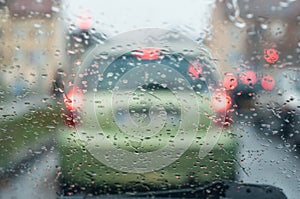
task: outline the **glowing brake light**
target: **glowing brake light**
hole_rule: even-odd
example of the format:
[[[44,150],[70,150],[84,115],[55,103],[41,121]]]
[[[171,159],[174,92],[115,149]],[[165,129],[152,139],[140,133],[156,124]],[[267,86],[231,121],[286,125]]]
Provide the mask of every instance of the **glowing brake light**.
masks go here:
[[[264,75],[261,80],[261,85],[263,89],[268,90],[272,90],[275,86],[275,80],[272,76],[268,75]]]
[[[161,54],[161,50],[157,48],[153,47],[148,47],[138,50],[133,51],[132,53],[134,56],[139,58],[143,60],[155,60],[159,59],[159,55]]]
[[[220,91],[216,91],[212,94],[211,101],[211,105],[214,110],[218,112],[223,112],[227,110],[231,107],[232,101],[230,96],[225,92]]]
[[[67,95],[64,95],[64,102],[67,109],[72,110],[77,110],[82,108],[83,106],[83,94],[82,89],[78,88],[72,88],[68,93]]]
[[[91,28],[93,23],[92,15],[87,13],[83,14],[82,14],[78,16],[77,21],[77,26],[82,30],[87,30]]]
[[[199,63],[194,63],[190,65],[189,65],[188,70],[188,74],[191,78],[195,77],[193,78],[199,79],[199,77],[203,72],[202,65]]]
[[[234,75],[233,73],[226,73],[225,78],[224,76],[223,84],[226,90],[233,90],[237,87],[238,83],[237,79]]]
[[[279,57],[278,52],[277,50],[273,48],[268,48],[270,49],[265,49],[264,52],[264,58],[267,62],[272,64],[278,61]]]
[[[243,84],[249,85],[250,86],[254,86],[252,85],[256,84],[257,80],[257,76],[255,72],[253,71],[246,71],[241,73],[240,72],[239,78]]]

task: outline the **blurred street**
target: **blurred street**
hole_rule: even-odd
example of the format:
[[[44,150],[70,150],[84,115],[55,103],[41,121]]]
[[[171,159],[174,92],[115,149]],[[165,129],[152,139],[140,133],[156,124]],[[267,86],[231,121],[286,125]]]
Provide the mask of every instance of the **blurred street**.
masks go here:
[[[260,132],[253,128],[243,126],[234,127],[238,130],[240,136],[239,153],[239,162],[241,166],[239,169],[239,175],[238,180],[247,183],[273,185],[282,189],[289,199],[296,199],[299,197],[300,187],[300,164],[299,153],[292,151],[284,145],[283,141],[264,136],[263,132]],[[242,166],[245,171],[241,168]]]

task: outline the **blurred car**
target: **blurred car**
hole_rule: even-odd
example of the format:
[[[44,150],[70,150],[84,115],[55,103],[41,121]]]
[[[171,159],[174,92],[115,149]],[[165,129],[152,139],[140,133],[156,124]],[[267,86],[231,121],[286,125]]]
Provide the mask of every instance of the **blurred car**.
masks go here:
[[[257,116],[255,118],[256,122],[256,126],[264,131],[265,133],[273,135],[277,135],[284,139],[288,143],[295,149],[295,146],[299,147],[300,141],[299,128],[300,130],[300,110],[299,112],[300,104],[300,72],[299,68],[289,68],[285,69],[281,69],[284,70],[276,75],[275,75],[274,79],[275,85],[274,89],[270,90],[263,90],[257,93],[255,99]]]
[[[146,29],[134,31],[109,39],[102,44],[97,44],[86,51],[82,58],[76,74],[67,74],[63,90],[64,110],[62,114],[67,127],[58,136],[61,160],[61,166],[60,177],[64,195],[82,192],[91,192],[95,194],[122,193],[129,191],[136,192],[198,186],[222,180],[234,180],[236,175],[236,167],[235,162],[237,150],[237,143],[235,134],[228,127],[231,122],[229,113],[233,106],[230,94],[219,86],[218,70],[206,49],[195,44],[190,40],[177,33],[158,29]],[[160,38],[154,44],[155,38]]]

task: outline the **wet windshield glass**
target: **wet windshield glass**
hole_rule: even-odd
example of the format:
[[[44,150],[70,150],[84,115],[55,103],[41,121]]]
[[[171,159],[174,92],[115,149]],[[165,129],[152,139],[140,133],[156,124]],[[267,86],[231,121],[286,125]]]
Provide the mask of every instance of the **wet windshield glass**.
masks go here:
[[[206,0],[202,1],[164,0],[98,1],[68,0],[0,0],[0,148],[0,198],[62,198],[113,197],[230,198],[286,198],[297,199],[300,188],[299,164],[300,130],[300,28],[299,1],[264,0]]]

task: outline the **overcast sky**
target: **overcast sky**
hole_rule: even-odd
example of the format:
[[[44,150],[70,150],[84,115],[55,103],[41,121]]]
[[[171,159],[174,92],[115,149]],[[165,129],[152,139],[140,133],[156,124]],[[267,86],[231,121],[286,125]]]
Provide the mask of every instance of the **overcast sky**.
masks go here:
[[[179,29],[187,33],[191,37],[195,39],[202,33],[204,33],[208,26],[208,21],[211,14],[210,14],[214,4],[214,0],[108,0],[65,0],[65,8],[67,11],[67,16],[73,23],[75,20],[75,16],[83,12],[90,12],[94,17],[95,21],[94,25],[97,30],[102,31],[110,36],[112,36],[120,33],[139,28],[150,27],[156,28]]]

